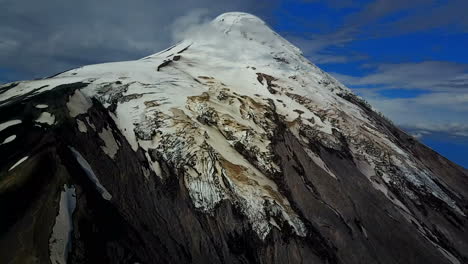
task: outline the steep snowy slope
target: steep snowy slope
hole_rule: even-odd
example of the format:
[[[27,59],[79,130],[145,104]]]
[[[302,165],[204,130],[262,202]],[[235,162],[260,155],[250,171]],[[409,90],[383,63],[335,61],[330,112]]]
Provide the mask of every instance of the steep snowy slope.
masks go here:
[[[304,58],[301,51],[282,38],[256,17],[245,13],[226,13],[199,29],[191,31],[187,39],[163,51],[140,60],[84,66],[46,79],[8,84],[0,87],[0,140],[1,144],[0,209],[3,213],[0,230],[0,257],[7,263],[39,262],[68,263],[134,263],[155,263],[159,262],[182,263],[468,263],[467,207],[468,173],[414,140],[379,115],[348,89]]]

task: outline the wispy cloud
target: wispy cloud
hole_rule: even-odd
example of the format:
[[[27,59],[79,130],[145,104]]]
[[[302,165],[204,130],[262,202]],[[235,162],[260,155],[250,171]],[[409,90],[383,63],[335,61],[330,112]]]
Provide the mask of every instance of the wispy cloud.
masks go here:
[[[468,137],[468,124],[464,123],[459,123],[439,124],[433,124],[417,123],[407,127],[412,130],[413,130],[422,137],[431,133],[432,132],[440,132],[445,133],[456,136],[463,137]]]
[[[454,135],[468,137],[468,92],[466,66],[458,64],[443,62],[423,62],[413,63],[382,65],[376,66],[376,71],[364,76],[353,76],[332,74],[338,79],[349,86],[371,103],[375,107],[401,126],[411,130],[431,132],[443,132]],[[401,89],[422,89],[426,92],[410,98],[402,98],[395,92]]]
[[[439,61],[426,61],[422,62],[387,64],[380,64],[375,66],[375,70],[370,74],[363,76],[355,76],[345,75],[337,73],[333,73],[334,76],[348,85],[358,88],[370,85],[377,86],[378,89],[387,89],[391,88],[404,89],[421,89],[442,92],[454,91],[459,92],[463,90],[468,93],[468,64]],[[367,69],[373,65],[366,65]]]
[[[443,28],[448,32],[466,32],[468,29],[468,18],[465,11],[468,7],[468,2],[464,0],[438,1],[436,0],[415,0],[411,1],[403,0],[378,0],[370,2],[362,8],[355,12],[348,15],[341,26],[332,34],[337,34],[337,32],[347,32],[355,38],[358,34],[360,39],[370,37],[374,37],[391,36],[410,33],[430,30],[436,28]]]
[[[444,132],[448,134],[457,136],[468,137],[468,94],[459,95],[450,93],[431,93],[433,94],[424,95],[409,99],[395,98],[388,98],[380,96],[364,96],[370,103],[399,125],[409,130],[416,131],[424,131],[432,133],[437,132]]]
[[[415,9],[411,15],[408,15],[389,23],[385,23],[379,28],[386,34],[404,34],[419,31],[444,28],[446,33],[457,32],[468,32],[468,16],[466,16],[466,11],[468,8],[468,2],[465,0],[452,0],[450,1],[428,1],[432,4],[426,5],[427,8],[421,9]]]
[[[425,62],[392,64],[366,65],[367,70],[371,69],[370,73],[360,76],[332,73],[338,80],[351,87],[380,111],[401,126],[413,131],[417,131],[418,136],[425,136],[421,131],[430,132],[442,132],[457,136],[468,137],[468,64],[437,61],[423,61]],[[414,93],[414,96],[402,98],[399,93],[403,88],[408,90],[405,94]],[[424,91],[415,93],[418,90]]]
[[[50,0],[39,1],[29,0],[0,0],[0,37],[0,69],[14,70],[19,78],[28,78],[43,77],[47,75],[85,64],[134,59],[140,58],[163,49],[171,45],[174,37],[173,24],[176,19],[194,10],[203,10],[205,16],[214,17],[224,12],[231,11],[243,11],[257,13],[268,12],[274,5],[274,1],[261,0],[255,2],[247,0],[231,1],[223,0],[219,1],[209,0],[190,1],[186,0],[159,1],[137,0],[129,2],[124,0],[105,1],[83,0],[78,2],[67,0],[62,1]]]
[[[365,4],[347,1],[340,5],[340,1],[335,1],[337,5],[329,5],[334,8],[352,7],[355,11],[345,15],[343,19],[330,18],[328,23],[334,26],[318,33],[314,28],[310,28],[310,34],[304,33],[291,40],[296,44],[317,64],[338,63],[344,63],[362,59],[366,54],[355,55],[351,49],[345,47],[357,40],[361,41],[367,39],[398,36],[411,33],[424,32],[435,29],[442,29],[444,34],[468,32],[468,17],[465,12],[468,8],[468,1],[464,0],[441,1],[433,0],[375,0]],[[308,1],[314,4],[321,1]]]

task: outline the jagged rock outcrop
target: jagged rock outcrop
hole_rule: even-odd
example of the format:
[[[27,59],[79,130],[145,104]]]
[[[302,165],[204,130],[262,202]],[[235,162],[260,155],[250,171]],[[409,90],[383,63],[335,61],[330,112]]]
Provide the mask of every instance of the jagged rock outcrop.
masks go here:
[[[140,60],[85,66],[46,79],[8,84],[0,88],[0,208],[0,258],[3,263],[468,263],[468,258],[468,172],[442,157],[394,126],[348,89],[305,59],[300,51],[270,29],[259,18],[243,13],[226,13],[173,47]]]

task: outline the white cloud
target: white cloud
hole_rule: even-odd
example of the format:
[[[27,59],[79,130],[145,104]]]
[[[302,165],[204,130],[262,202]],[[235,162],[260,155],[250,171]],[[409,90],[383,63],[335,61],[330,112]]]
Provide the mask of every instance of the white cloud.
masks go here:
[[[468,65],[449,62],[437,61],[423,61],[425,62],[390,64],[381,64],[376,66],[374,72],[365,76],[361,77],[332,73],[335,77],[350,86],[359,87],[370,85],[378,85],[380,89],[388,88],[407,89],[419,89],[435,91],[450,91],[464,89],[468,89]]]
[[[183,40],[187,38],[187,36],[192,36],[199,33],[208,27],[209,27],[209,22],[213,19],[207,15],[209,15],[209,9],[195,9],[190,11],[186,14],[182,16],[176,18],[170,27],[171,29],[171,33],[173,41],[175,42]]]
[[[443,132],[457,136],[466,137],[468,137],[468,124],[466,123],[457,123],[437,124],[421,123],[417,123],[407,127],[414,130],[418,130],[418,134],[422,135],[421,136],[429,134],[431,132]]]
[[[137,59],[159,51],[166,48],[172,44],[174,36],[174,22],[177,18],[186,17],[179,19],[176,26],[180,29],[184,26],[191,27],[190,22],[195,22],[198,17],[208,16],[212,18],[224,12],[241,10],[248,12],[267,12],[271,9],[270,5],[265,5],[266,0],[253,1],[247,0],[232,1],[224,0],[199,0],[195,1],[185,0],[157,1],[138,0],[132,1],[121,0],[107,1],[82,0],[77,2],[69,0],[58,1],[54,0],[35,1],[31,0],[2,0],[0,4],[0,10],[6,10],[0,13],[0,64],[3,69],[8,69],[15,73],[8,74],[8,78],[33,78],[42,77],[82,65],[105,62]],[[200,12],[197,17],[196,10]],[[183,16],[188,13],[192,15]]]
[[[376,66],[373,72],[364,76],[355,76],[332,73],[336,78],[351,87],[377,109],[383,113],[397,124],[413,131],[419,136],[424,136],[420,131],[433,132],[442,132],[457,136],[468,137],[468,65],[448,62],[431,61],[414,63],[390,64],[383,64]],[[394,89],[424,90],[424,93],[415,93],[416,96],[408,98],[399,98],[399,94],[391,95]],[[380,93],[383,89],[386,92],[384,96]],[[366,68],[372,68],[368,64]]]
[[[370,104],[383,113],[397,124],[413,131],[440,132],[444,132],[452,135],[468,137],[468,92],[460,94],[452,93],[433,93],[421,95],[413,98],[390,98],[381,96],[372,89],[365,90],[359,88],[358,93],[362,95]]]

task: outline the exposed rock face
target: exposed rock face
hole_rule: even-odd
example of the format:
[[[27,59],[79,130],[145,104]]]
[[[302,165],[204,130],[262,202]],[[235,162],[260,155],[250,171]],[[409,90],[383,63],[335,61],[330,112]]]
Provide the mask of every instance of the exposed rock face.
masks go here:
[[[227,13],[217,18],[201,32],[169,49],[137,61],[84,66],[47,79],[14,83],[0,87],[0,211],[0,258],[2,263],[335,263],[468,263],[468,173],[410,137],[375,112],[352,92],[302,57],[299,50],[273,32],[258,18],[244,13]]]

